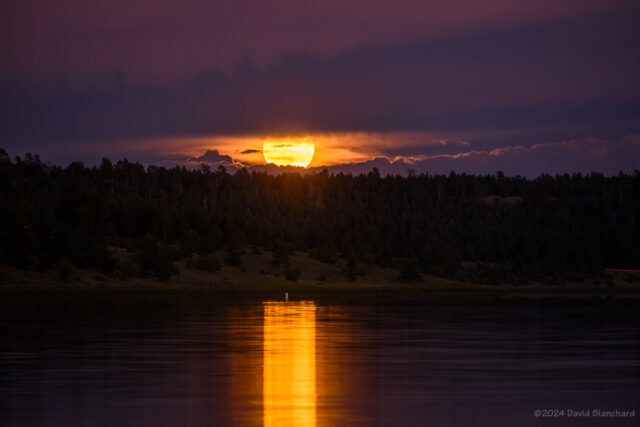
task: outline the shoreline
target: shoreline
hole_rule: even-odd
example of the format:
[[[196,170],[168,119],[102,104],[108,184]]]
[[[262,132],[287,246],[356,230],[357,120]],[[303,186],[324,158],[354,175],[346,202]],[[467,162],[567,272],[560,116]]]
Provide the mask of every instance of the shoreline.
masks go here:
[[[66,281],[61,279],[57,271],[34,272],[0,265],[0,295],[56,295],[157,295],[192,294],[230,298],[266,298],[283,299],[287,291],[291,299],[298,299],[302,296],[327,298],[356,296],[360,298],[473,299],[518,298],[624,298],[640,299],[640,280],[624,281],[625,275],[613,273],[609,282],[589,280],[582,282],[510,284],[482,284],[424,274],[414,281],[401,281],[396,269],[363,264],[362,273],[350,281],[345,277],[340,263],[327,264],[311,259],[305,253],[297,252],[290,257],[290,264],[299,271],[299,279],[294,281],[286,280],[283,268],[274,266],[268,253],[245,255],[241,266],[224,265],[216,272],[201,271],[188,266],[186,262],[177,263],[178,272],[165,282],[143,277],[119,279],[107,276],[92,270],[74,268]]]
[[[19,283],[11,284],[4,281],[0,284],[0,295],[9,296],[101,296],[139,296],[144,297],[189,295],[230,299],[267,299],[284,300],[287,292],[291,301],[309,298],[349,298],[353,297],[379,300],[390,299],[414,299],[418,300],[431,299],[517,299],[521,298],[534,299],[627,299],[640,300],[640,287],[635,286],[615,287],[607,287],[571,285],[486,285],[467,283],[453,283],[449,284],[435,283],[389,283],[385,284],[347,283],[316,284],[310,283],[279,283],[215,284],[209,285],[168,282],[157,282],[146,280],[134,280],[132,281],[113,281],[101,283],[68,283],[64,282],[44,283]]]

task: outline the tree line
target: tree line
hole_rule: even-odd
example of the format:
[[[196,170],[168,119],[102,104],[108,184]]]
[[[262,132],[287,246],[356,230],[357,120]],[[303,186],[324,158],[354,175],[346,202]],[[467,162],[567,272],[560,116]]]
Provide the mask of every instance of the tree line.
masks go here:
[[[221,262],[240,266],[244,247],[274,252],[274,258],[299,250],[324,263],[343,263],[347,275],[365,274],[367,264],[398,268],[400,276],[408,281],[425,273],[489,283],[571,279],[580,280],[599,274],[603,268],[640,268],[640,172],[607,176],[598,173],[549,176],[544,174],[533,180],[518,176],[457,174],[437,175],[410,173],[408,177],[380,175],[377,169],[359,176],[321,172],[313,174],[288,173],[277,175],[241,170],[231,175],[222,166],[213,172],[206,164],[195,170],[149,166],[123,160],[114,163],[104,158],[99,166],[88,167],[77,161],[64,167],[48,164],[30,154],[12,159],[0,149],[0,263],[24,269],[65,271],[73,266],[95,270],[115,277],[148,276],[166,280],[176,272],[177,261],[184,260],[213,272]],[[118,258],[118,250],[130,254],[131,263]],[[217,260],[214,253],[224,253],[223,259]]]

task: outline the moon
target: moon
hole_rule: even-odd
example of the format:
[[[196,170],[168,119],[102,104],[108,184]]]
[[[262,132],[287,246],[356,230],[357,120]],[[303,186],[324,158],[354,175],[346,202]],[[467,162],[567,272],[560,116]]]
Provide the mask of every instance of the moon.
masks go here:
[[[262,151],[266,162],[281,166],[290,166],[307,167],[312,160],[315,152],[315,143],[304,140],[281,140],[277,141],[267,140],[263,142],[263,147]]]

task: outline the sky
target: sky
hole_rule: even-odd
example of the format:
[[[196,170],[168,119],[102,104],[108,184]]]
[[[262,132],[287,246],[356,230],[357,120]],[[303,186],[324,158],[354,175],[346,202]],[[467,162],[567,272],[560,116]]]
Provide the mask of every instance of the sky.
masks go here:
[[[504,173],[529,176],[545,173],[601,172],[608,175],[640,168],[640,4],[634,0],[450,0],[446,1],[372,0],[229,0],[113,0],[109,2],[70,0],[5,0],[0,6],[0,144],[9,154],[39,153],[44,160],[61,165],[77,159],[92,165],[105,157],[165,165],[227,164],[232,170],[242,167],[264,169],[262,142],[302,139],[315,142],[315,155],[309,167],[359,173],[375,166],[386,173],[430,172]]]

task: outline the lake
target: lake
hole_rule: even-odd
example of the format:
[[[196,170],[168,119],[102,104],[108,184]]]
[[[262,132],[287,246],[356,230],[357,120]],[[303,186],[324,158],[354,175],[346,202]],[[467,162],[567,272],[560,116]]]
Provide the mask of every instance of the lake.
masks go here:
[[[2,327],[0,354],[0,424],[8,426],[371,426],[448,426],[637,425],[638,419],[625,411],[640,410],[640,313],[638,301],[607,299],[569,300],[404,300],[389,298],[318,300],[303,298],[287,301],[179,295],[113,296],[9,296],[0,303]],[[619,411],[596,415],[596,410]]]

